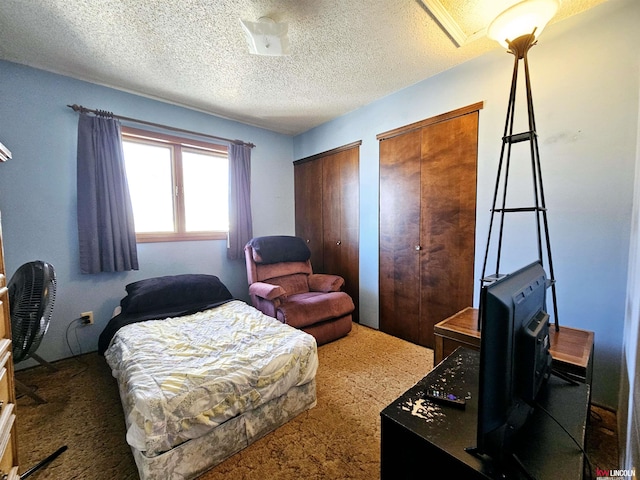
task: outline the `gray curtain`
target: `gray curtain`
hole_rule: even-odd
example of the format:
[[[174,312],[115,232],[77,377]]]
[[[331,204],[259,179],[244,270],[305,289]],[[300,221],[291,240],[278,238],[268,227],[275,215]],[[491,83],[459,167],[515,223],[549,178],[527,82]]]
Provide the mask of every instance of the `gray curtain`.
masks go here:
[[[81,273],[112,272],[138,270],[138,263],[133,215],[125,171],[120,124],[116,119],[109,118],[108,114],[95,116],[81,113],[79,117],[77,153],[77,208]]]
[[[250,185],[251,175],[251,147],[244,144],[231,144],[229,148],[229,223],[227,258],[232,260],[244,258],[244,245],[253,237],[252,224]]]

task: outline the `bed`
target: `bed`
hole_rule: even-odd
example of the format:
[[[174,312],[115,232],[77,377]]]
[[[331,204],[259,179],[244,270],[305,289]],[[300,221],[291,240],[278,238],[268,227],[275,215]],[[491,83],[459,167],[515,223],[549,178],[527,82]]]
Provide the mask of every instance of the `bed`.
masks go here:
[[[100,336],[98,351],[103,354],[117,381],[127,429],[126,439],[132,450],[141,479],[189,479],[198,476],[309,408],[316,404],[315,376],[318,363],[316,341],[312,336],[282,323],[239,300],[235,300],[217,277],[210,275],[180,275],[143,280],[126,285],[127,294]]]

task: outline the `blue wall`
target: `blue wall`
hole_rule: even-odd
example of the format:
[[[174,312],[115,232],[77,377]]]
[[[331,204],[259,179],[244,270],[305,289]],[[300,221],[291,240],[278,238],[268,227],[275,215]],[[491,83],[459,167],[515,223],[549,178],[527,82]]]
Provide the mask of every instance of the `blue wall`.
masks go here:
[[[615,0],[547,28],[529,56],[541,158],[557,287],[560,324],[595,331],[595,364],[594,401],[616,408],[621,355],[638,116],[639,62],[636,47],[640,41],[640,3],[627,0]],[[476,278],[480,279],[494,185],[506,112],[513,59],[496,45],[496,50],[396,93],[294,138],[294,158],[298,159],[361,139],[360,153],[360,268],[361,322],[378,328],[378,213],[379,175],[377,134],[480,101],[485,102],[479,118],[479,143],[476,246]],[[505,234],[504,274],[537,259],[530,229],[524,235],[520,224]],[[509,188],[515,191],[525,188],[518,183],[522,179],[531,180],[527,162],[512,172]],[[522,100],[515,111],[519,121],[527,121]],[[519,123],[515,131],[527,130]]]
[[[108,110],[120,115],[228,138],[239,139],[256,144],[252,152],[252,195],[255,235],[294,233],[292,146],[292,137],[134,95],[7,62],[0,62],[0,141],[12,151],[13,159],[0,166],[0,201],[8,277],[24,262],[40,259],[53,263],[57,273],[58,287],[52,323],[37,353],[49,361],[70,356],[67,335],[75,354],[79,353],[78,340],[84,353],[96,349],[98,337],[122,296],[126,284],[142,278],[183,273],[211,273],[219,276],[235,296],[248,300],[245,262],[226,260],[226,241],[202,241],[138,244],[140,271],[126,273],[83,275],[79,273],[76,210],[76,168],[77,114],[65,105],[77,103],[87,107]],[[94,311],[95,325],[66,329],[80,313],[89,310]],[[21,368],[33,364],[28,361],[17,366]]]

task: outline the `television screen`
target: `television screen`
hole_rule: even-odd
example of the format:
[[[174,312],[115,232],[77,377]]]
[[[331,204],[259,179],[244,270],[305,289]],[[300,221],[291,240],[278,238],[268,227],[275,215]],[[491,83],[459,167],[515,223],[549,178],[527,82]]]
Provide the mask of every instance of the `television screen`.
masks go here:
[[[551,357],[549,353],[549,317],[545,310],[546,291],[548,284],[545,272],[540,262],[535,262],[482,288],[480,312],[481,330],[478,412],[477,453],[490,456],[498,463],[506,462],[511,453],[509,449],[514,436],[524,424],[533,410],[532,404],[551,372]]]

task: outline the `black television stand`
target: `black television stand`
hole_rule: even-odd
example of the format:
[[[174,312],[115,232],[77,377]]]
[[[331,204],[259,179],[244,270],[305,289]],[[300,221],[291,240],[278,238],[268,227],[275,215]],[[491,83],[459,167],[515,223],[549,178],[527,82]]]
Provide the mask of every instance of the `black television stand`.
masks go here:
[[[504,480],[504,471],[488,457],[468,453],[465,449],[476,444],[479,352],[465,348],[459,348],[420,381],[388,406],[381,413],[381,480],[442,478],[443,472],[450,478]],[[523,471],[515,465],[506,478],[518,480],[530,478],[524,471],[537,480],[582,479],[584,456],[582,451],[562,428],[542,410],[536,409],[518,437],[513,452],[522,464]],[[552,375],[537,402],[562,424],[583,449],[588,415],[589,386],[585,384],[571,385]],[[446,386],[447,391],[466,398],[466,406],[464,410],[428,402],[421,393],[427,388],[442,389]]]
[[[552,374],[570,384],[576,386],[580,385],[580,383],[575,380],[568,375],[556,369],[552,368],[551,373]]]
[[[514,473],[518,471],[528,480],[538,480],[529,473],[525,465],[516,454],[511,454],[508,458],[508,464],[503,467],[496,466],[496,470],[499,472],[498,477],[504,479],[514,478]],[[475,456],[482,461],[491,462],[492,460],[488,457],[480,453],[477,447],[468,447],[464,450],[470,454]]]

